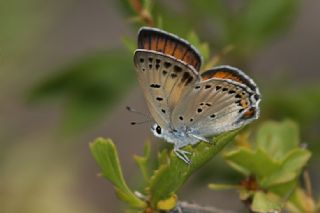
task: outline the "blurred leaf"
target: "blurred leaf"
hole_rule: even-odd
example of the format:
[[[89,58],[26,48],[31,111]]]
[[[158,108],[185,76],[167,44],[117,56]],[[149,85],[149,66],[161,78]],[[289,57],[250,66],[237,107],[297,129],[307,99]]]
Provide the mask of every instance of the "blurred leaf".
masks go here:
[[[5,55],[5,57],[12,55],[16,64],[20,53],[30,54],[38,44],[43,35],[45,35],[47,31],[55,22],[62,10],[65,6],[63,2],[55,1],[47,1],[31,0],[29,1],[12,0],[8,1],[0,1],[0,33],[1,61]],[[6,58],[7,61],[10,58]],[[3,62],[2,60],[0,66]]]
[[[253,196],[254,192],[249,190],[244,189],[240,189],[239,192],[239,197],[241,201],[245,201],[249,199]]]
[[[262,105],[262,110],[265,118],[270,117],[278,119],[281,119],[289,117],[298,122],[303,134],[304,142],[308,142],[308,148],[313,151],[314,156],[319,157],[320,151],[320,140],[318,136],[317,128],[320,118],[320,112],[319,108],[320,102],[320,89],[319,85],[315,83],[313,84],[311,83],[299,86],[293,85],[289,85],[284,88],[283,83],[282,83],[277,86],[274,85],[272,89],[267,90],[264,94],[265,99]]]
[[[194,47],[198,49],[200,53],[203,58],[203,62],[207,61],[209,57],[210,54],[209,49],[209,45],[207,43],[203,42],[201,42],[199,38],[195,32],[193,31],[191,31],[188,35],[186,39],[187,39],[187,41],[191,43]]]
[[[244,148],[241,147],[233,151],[228,152],[224,156],[228,164],[234,168],[235,169],[247,176],[251,174],[254,174],[259,180],[262,178],[271,174],[279,168],[279,165],[273,161],[272,160],[266,153],[260,150],[259,149],[255,151]]]
[[[160,28],[161,30],[163,27],[163,20],[162,16],[159,15],[157,18],[156,27]]]
[[[144,147],[144,154],[143,156],[139,156],[135,155],[134,158],[135,161],[138,166],[138,167],[144,178],[145,182],[148,182],[149,180],[149,176],[150,176],[149,172],[148,163],[150,162],[150,158],[151,146],[149,141],[146,141]]]
[[[106,52],[102,52],[82,58],[63,69],[54,73],[54,74],[41,82],[32,90],[29,96],[29,100],[33,102],[46,100],[56,98],[63,98],[66,105],[66,109],[63,121],[62,129],[67,132],[81,130],[93,124],[103,118],[103,114],[112,108],[113,104],[122,97],[122,96],[130,87],[134,81],[134,74],[131,57],[126,51],[114,50]]]
[[[275,160],[279,160],[283,158],[289,151],[297,147],[299,143],[299,132],[297,124],[291,121],[287,120],[282,122],[276,122],[272,121],[264,122],[258,131],[256,138],[257,143],[257,147],[264,151],[271,157]]]
[[[235,43],[241,48],[246,48],[245,52],[256,49],[263,44],[269,39],[278,34],[284,32],[292,21],[296,11],[298,4],[298,0],[286,0],[282,1],[276,0],[247,0],[244,7],[240,11],[234,20],[237,25],[231,25],[232,28],[230,32],[230,36]]]
[[[168,152],[168,150],[166,149],[161,150],[158,154],[158,158],[159,166],[163,164],[167,164],[169,159]]]
[[[132,39],[127,37],[123,37],[122,41],[124,45],[130,52],[134,52],[136,49],[137,48],[136,41]]]
[[[177,197],[174,193],[174,195],[167,199],[158,201],[157,205],[157,209],[161,210],[168,211],[172,209],[176,206],[177,202]]]
[[[319,212],[316,209],[316,205],[312,198],[304,191],[300,188],[297,188],[292,195],[286,205],[286,209],[293,213],[315,212]]]
[[[98,138],[90,144],[91,153],[98,165],[102,171],[102,176],[109,180],[114,186],[117,194],[119,198],[128,203],[133,207],[142,208],[145,206],[145,203],[134,195],[125,182],[122,173],[117,151],[111,139]]]
[[[224,190],[235,189],[239,189],[240,187],[239,185],[223,184],[214,184],[212,183],[208,185],[209,189],[216,190]]]
[[[265,102],[263,106],[264,108],[263,110],[270,115],[277,118],[289,117],[299,122],[304,129],[309,124],[320,119],[320,110],[317,109],[320,104],[320,86],[317,84],[310,84],[301,86],[301,87],[287,85],[284,89],[283,84],[271,89],[267,90],[265,94]],[[277,93],[277,95],[273,94]]]
[[[154,1],[154,4],[152,8],[152,13],[153,17],[162,17],[158,20],[156,28],[157,27],[161,27],[161,30],[162,29],[180,36],[182,38],[186,38],[187,33],[191,30],[190,26],[192,26],[191,22],[193,21],[191,17],[192,13],[188,13],[189,17],[185,16],[186,12],[185,10],[181,8],[177,12],[177,7],[173,7],[169,1],[169,3],[164,1]]]
[[[260,191],[255,193],[253,199],[251,207],[251,210],[255,212],[268,213],[277,211],[277,212],[281,210],[281,200],[275,195],[274,194],[261,192]]]
[[[157,171],[156,170],[151,178],[149,188],[147,189],[151,197],[151,203],[154,207],[161,200],[165,200],[174,195],[176,191],[180,188],[190,175],[197,169],[202,166],[208,161],[213,158],[216,154],[220,152],[222,148],[226,146],[238,132],[238,129],[218,136],[213,138],[213,144],[210,145],[206,143],[202,142],[193,147],[187,146],[184,150],[192,152],[192,156],[190,158],[192,164],[188,165],[176,156],[172,151],[170,154],[170,160],[165,164],[161,164]]]
[[[278,171],[271,175],[265,178],[262,184],[266,187],[268,187],[272,185],[282,184],[287,182],[292,181],[297,178],[301,171],[303,167],[304,167],[311,156],[311,153],[307,150],[300,149],[296,148],[296,149],[292,150],[287,156],[281,163],[281,167]]]
[[[228,12],[225,1],[221,0],[203,0],[201,1],[187,0],[187,5],[190,13],[192,10],[192,13],[205,16],[214,17],[214,21],[223,21],[228,19],[229,12]]]
[[[151,0],[141,0],[143,8],[146,10],[151,12],[153,4],[153,1]]]
[[[248,177],[242,181],[239,189],[240,199],[252,202],[251,209],[255,212],[271,212],[275,209],[279,210],[294,191],[297,186],[297,180],[303,168],[307,163],[311,156],[310,151],[299,147],[299,133],[297,124],[288,120],[281,122],[265,121],[260,127],[256,135],[257,146],[255,150],[250,146],[241,146],[232,151],[226,152],[225,157],[228,164],[236,170]],[[242,137],[241,140],[249,140],[248,137]],[[250,182],[250,177],[253,177],[253,181]],[[292,209],[297,208],[291,204]]]

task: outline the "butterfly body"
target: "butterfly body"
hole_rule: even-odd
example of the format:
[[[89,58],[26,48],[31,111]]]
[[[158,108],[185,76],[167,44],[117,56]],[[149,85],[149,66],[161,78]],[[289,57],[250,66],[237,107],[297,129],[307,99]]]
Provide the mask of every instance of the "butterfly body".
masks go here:
[[[200,140],[197,136],[197,132],[192,130],[191,128],[186,126],[184,127],[180,127],[179,129],[175,129],[171,127],[167,129],[161,129],[159,132],[159,128],[158,124],[154,124],[151,130],[156,137],[164,138],[167,142],[175,144],[177,146],[182,147],[191,144],[191,145],[195,144]]]
[[[164,139],[168,142],[174,144],[174,150],[178,157],[190,164],[188,153],[180,148],[188,145],[193,145],[201,141],[207,141],[206,137],[215,135],[238,128],[249,123],[259,117],[259,111],[260,93],[253,80],[238,69],[228,66],[215,67],[200,74],[199,71],[202,61],[198,51],[187,42],[169,33],[153,28],[148,28],[144,27],[139,31],[138,40],[138,48],[135,52],[134,57],[134,62],[140,85],[144,93],[145,99],[150,112],[156,123],[151,129],[154,135]]]

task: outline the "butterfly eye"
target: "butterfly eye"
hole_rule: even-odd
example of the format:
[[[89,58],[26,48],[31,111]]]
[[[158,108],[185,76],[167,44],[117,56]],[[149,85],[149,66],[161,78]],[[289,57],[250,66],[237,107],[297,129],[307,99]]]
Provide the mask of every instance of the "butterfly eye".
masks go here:
[[[156,131],[158,135],[159,134],[160,136],[161,132],[161,127],[159,125],[156,127]]]

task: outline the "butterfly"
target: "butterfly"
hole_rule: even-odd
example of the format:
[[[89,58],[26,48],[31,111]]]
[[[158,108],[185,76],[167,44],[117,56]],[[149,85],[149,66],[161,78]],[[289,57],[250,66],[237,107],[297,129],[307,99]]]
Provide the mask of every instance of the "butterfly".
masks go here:
[[[229,66],[219,66],[200,73],[200,68],[202,63],[202,59],[197,49],[186,41],[175,35],[156,28],[142,27],[138,33],[138,47],[134,53],[134,63],[139,82],[142,89],[149,110],[156,123],[152,126],[151,130],[156,137],[159,137],[174,145],[173,152],[186,163],[190,164],[191,162],[188,155],[193,154],[181,148],[188,145],[194,145],[201,141],[209,142],[207,137],[212,136],[228,131],[236,129],[249,123],[259,117],[259,104],[261,96],[259,90],[253,80],[239,69]]]

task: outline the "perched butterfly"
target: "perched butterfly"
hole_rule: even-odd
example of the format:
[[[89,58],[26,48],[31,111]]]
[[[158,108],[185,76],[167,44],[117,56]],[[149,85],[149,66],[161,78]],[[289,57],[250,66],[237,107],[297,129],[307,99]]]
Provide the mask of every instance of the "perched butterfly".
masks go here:
[[[177,156],[189,165],[190,161],[187,155],[191,153],[181,149],[183,146],[196,144],[200,141],[208,141],[205,137],[216,135],[223,132],[233,130],[247,124],[253,120],[258,118],[259,114],[260,93],[254,81],[238,69],[228,66],[221,66],[199,73],[202,61],[201,57],[197,50],[186,41],[174,35],[155,28],[143,27],[138,34],[138,48],[134,54],[134,63],[138,78],[144,94],[149,111],[156,122],[151,129],[154,135],[174,144],[174,151]]]

